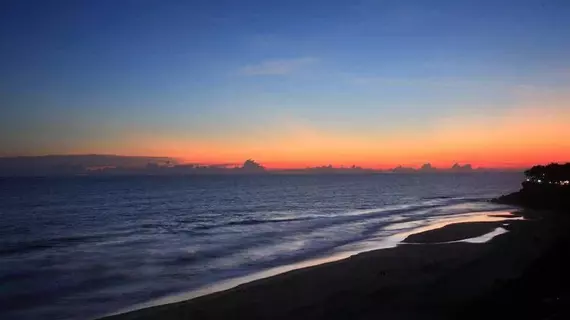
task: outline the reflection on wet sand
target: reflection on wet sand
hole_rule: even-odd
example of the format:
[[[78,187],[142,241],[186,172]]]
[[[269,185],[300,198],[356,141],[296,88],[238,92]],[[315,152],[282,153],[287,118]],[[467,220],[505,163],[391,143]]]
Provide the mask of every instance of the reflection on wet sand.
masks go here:
[[[523,217],[505,211],[505,212],[482,212],[444,217],[433,219],[406,222],[393,224],[384,228],[384,231],[395,231],[396,233],[389,236],[380,235],[375,239],[364,241],[357,246],[341,247],[336,254],[269,269],[246,276],[230,279],[192,291],[159,299],[127,309],[121,310],[115,314],[121,313],[154,306],[178,302],[229,289],[249,282],[274,276],[294,270],[318,265],[345,259],[357,254],[374,250],[392,248],[404,243],[408,245],[419,245],[423,243],[407,243],[403,241],[410,236],[430,232],[438,232],[444,228],[462,224],[469,224],[501,222],[503,226],[510,221],[523,220]],[[466,237],[458,240],[429,242],[431,244],[439,244],[459,242],[474,243],[485,243],[497,236],[508,232],[505,228],[495,227],[490,231],[475,237]]]

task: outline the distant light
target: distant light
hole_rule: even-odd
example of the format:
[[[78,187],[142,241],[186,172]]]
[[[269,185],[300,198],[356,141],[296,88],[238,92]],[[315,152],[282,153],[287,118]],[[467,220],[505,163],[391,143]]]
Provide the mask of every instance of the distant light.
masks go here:
[[[538,183],[542,183],[542,180],[540,179],[537,180]]]

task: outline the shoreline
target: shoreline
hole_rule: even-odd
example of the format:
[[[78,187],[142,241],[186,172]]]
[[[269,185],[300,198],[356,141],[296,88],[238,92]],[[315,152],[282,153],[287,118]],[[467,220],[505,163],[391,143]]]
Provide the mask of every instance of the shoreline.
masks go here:
[[[499,220],[498,222],[466,222],[449,224],[437,229],[429,230],[412,234],[404,239],[403,243],[408,244],[422,244],[445,243],[460,241],[464,241],[471,238],[479,237],[492,232],[505,223]]]
[[[109,316],[99,319],[181,319],[186,317],[210,319],[232,318],[237,312],[243,317],[259,319],[297,317],[321,318],[326,315],[315,314],[311,309],[327,306],[326,301],[336,296],[338,291],[361,295],[370,290],[384,291],[389,288],[398,291],[403,288],[413,287],[415,292],[429,286],[429,282],[433,281],[445,275],[449,268],[456,269],[473,259],[479,259],[489,250],[494,251],[498,241],[504,237],[513,238],[513,229],[517,239],[521,234],[520,229],[528,229],[528,225],[539,220],[520,221],[520,217],[495,212],[486,214],[490,221],[480,222],[455,222],[451,219],[441,225],[419,228],[419,232],[400,235],[400,242],[396,247],[373,250],[315,265],[310,265],[246,282],[225,290],[195,297],[188,300],[161,304]],[[372,309],[375,316],[400,314],[392,310],[393,304],[400,300],[412,305],[422,299],[405,295],[405,299],[398,299]],[[495,231],[500,228],[507,228],[509,233],[492,235],[492,241],[485,243],[469,243],[463,241],[471,238],[482,237]],[[360,309],[369,303],[355,301],[347,304],[345,309],[353,309],[353,303]],[[388,283],[377,283],[371,288],[367,288],[366,282],[360,283],[364,279],[368,279],[368,283],[376,281],[389,279]],[[384,265],[385,270],[378,272],[370,268],[379,264]],[[533,257],[527,253],[519,252],[522,257],[531,262]],[[470,289],[473,293],[466,292],[467,297],[477,293],[481,289]],[[331,288],[319,291],[315,287],[326,287],[333,283]],[[349,271],[359,269],[358,276]],[[410,313],[409,309],[403,309],[404,314]],[[310,285],[313,281],[320,285]],[[423,237],[423,241],[416,240]],[[402,278],[403,273],[408,275]],[[363,315],[351,315],[358,317]]]
[[[354,256],[380,250],[390,249],[405,244],[414,244],[407,239],[418,234],[437,232],[451,225],[467,223],[469,220],[473,223],[488,223],[489,228],[475,230],[469,233],[465,233],[463,239],[457,239],[449,241],[442,239],[436,243],[468,242],[466,243],[484,243],[507,231],[501,228],[493,228],[491,226],[498,226],[501,222],[522,219],[522,217],[505,210],[487,211],[466,213],[435,218],[427,225],[416,227],[412,230],[400,232],[386,237],[372,246],[366,246],[362,248],[339,251],[330,255],[319,256],[293,263],[274,267],[247,275],[224,280],[190,291],[167,296],[144,303],[134,305],[130,307],[124,308],[112,313],[105,314],[93,319],[100,319],[164,305],[182,302],[225,291],[253,282],[279,276],[285,273],[293,271],[348,259]],[[400,224],[396,223],[391,228]],[[411,222],[402,223],[406,225]]]

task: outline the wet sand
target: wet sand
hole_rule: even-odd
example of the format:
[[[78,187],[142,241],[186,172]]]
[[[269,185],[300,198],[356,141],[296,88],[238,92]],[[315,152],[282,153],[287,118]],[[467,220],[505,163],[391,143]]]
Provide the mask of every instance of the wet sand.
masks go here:
[[[564,289],[537,289],[539,283],[544,286],[544,281],[537,281],[541,274],[555,268],[562,270],[557,259],[570,253],[565,251],[570,223],[566,215],[525,212],[526,220],[478,222],[449,224],[440,228],[409,236],[404,243],[394,248],[378,250],[359,254],[346,259],[293,271],[241,285],[235,288],[186,301],[149,308],[105,318],[107,320],[146,319],[373,319],[474,319],[517,314],[519,318],[540,313],[539,318],[559,310],[543,303],[543,296],[554,295],[563,301]],[[500,226],[510,231],[498,236],[489,242],[480,244],[458,242],[444,243],[486,234]],[[519,306],[519,295],[534,302]],[[556,279],[568,278],[565,272],[559,272]],[[525,312],[529,307],[534,312]]]
[[[501,226],[504,222],[471,222],[467,223],[457,223],[444,226],[438,229],[430,230],[410,235],[402,242],[406,243],[426,244],[433,243],[439,243],[457,241],[481,236],[489,233]]]

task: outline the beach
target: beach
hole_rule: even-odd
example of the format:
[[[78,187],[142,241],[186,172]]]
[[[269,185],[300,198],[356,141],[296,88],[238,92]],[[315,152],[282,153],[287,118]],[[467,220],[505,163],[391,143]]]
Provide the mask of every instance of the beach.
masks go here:
[[[145,319],[393,319],[447,319],[489,317],[518,314],[522,318],[538,313],[541,318],[561,312],[557,306],[564,305],[563,287],[556,288],[566,277],[560,266],[560,254],[566,249],[569,220],[565,215],[523,211],[524,220],[454,223],[409,236],[397,247],[362,253],[346,259],[296,270],[244,284],[228,290],[177,303],[162,305],[103,318],[107,320]],[[484,243],[469,243],[457,241],[486,234],[500,227],[508,231]],[[522,304],[520,299],[529,299],[532,303]],[[536,281],[542,278],[553,281]],[[553,308],[552,301],[558,302]]]
[[[138,309],[187,300],[293,270],[348,258],[359,253],[396,246],[410,234],[440,228],[448,224],[471,222],[499,222],[504,218],[495,216],[514,210],[514,206],[492,203],[488,199],[516,190],[521,178],[521,174],[498,173],[494,174],[405,175],[393,174],[371,175],[281,175],[188,177],[182,176],[85,177],[17,178],[1,180],[0,209],[1,213],[0,276],[3,281],[0,291],[0,319],[63,320],[94,319]],[[500,225],[494,224],[487,231],[501,231]]]
[[[421,0],[297,1],[194,1],[174,0],[82,1],[0,0],[1,41],[0,120],[0,320],[359,319],[502,319],[570,319],[570,262],[570,155],[570,0],[432,1]]]

